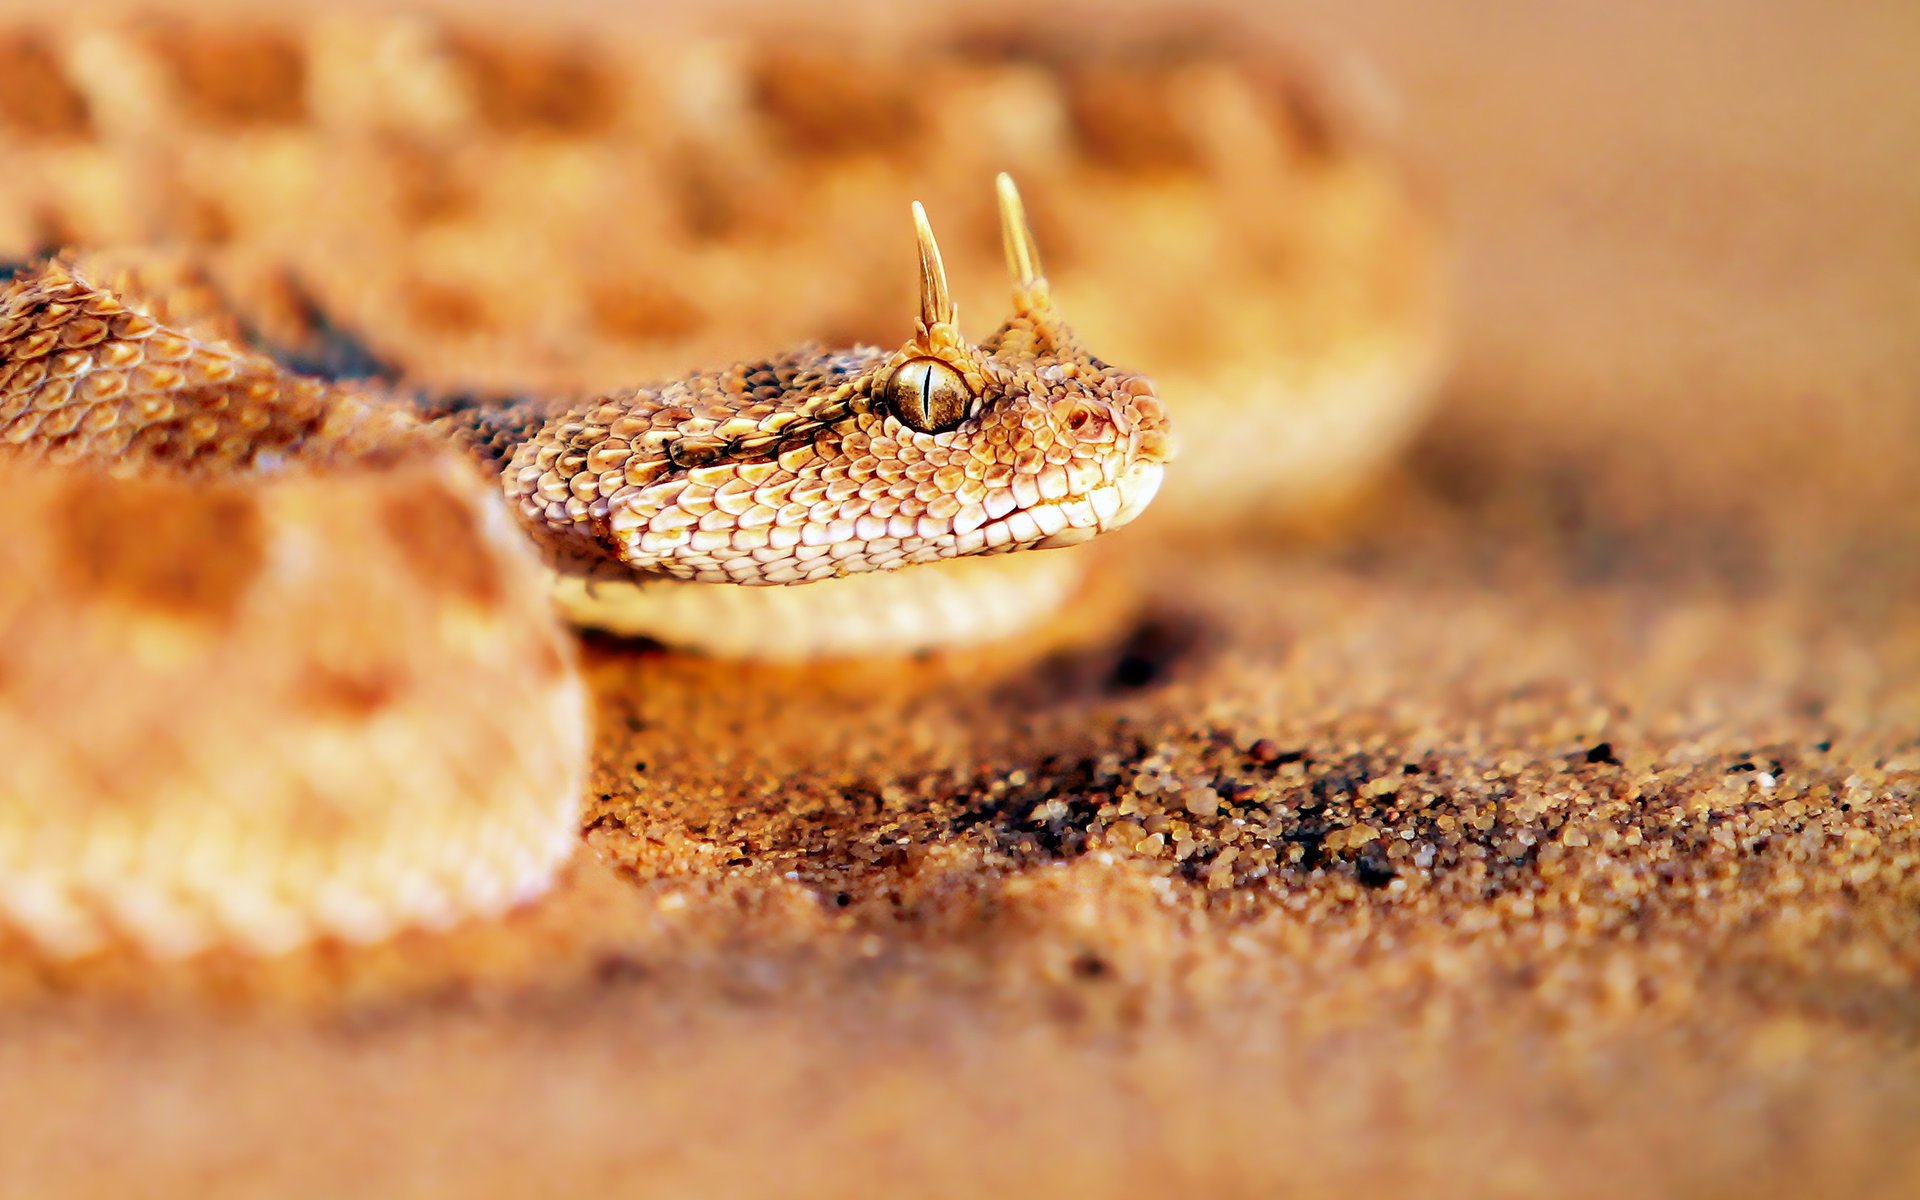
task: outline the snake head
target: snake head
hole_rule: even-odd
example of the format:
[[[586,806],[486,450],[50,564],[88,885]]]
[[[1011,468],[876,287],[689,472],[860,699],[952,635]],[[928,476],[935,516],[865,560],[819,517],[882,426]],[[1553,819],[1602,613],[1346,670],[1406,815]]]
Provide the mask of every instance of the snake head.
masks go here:
[[[913,336],[873,381],[875,393],[908,439],[917,434],[932,440],[931,452],[962,469],[946,475],[958,507],[933,497],[934,505],[954,508],[948,556],[1076,544],[1125,524],[1143,511],[1157,491],[1174,447],[1166,412],[1150,380],[1087,354],[1055,307],[1018,191],[1005,173],[998,180],[1004,246],[1013,283],[1013,314],[986,341],[971,346],[961,334],[937,244],[921,205],[913,206],[920,261],[920,313]]]
[[[1152,501],[1173,448],[1166,413],[1149,380],[1085,354],[1053,308],[1016,192],[1003,176],[1000,193],[1015,287],[1015,314],[987,341],[973,345],[962,336],[937,245],[921,206],[914,206],[920,265],[920,312],[911,337],[895,352],[869,347],[827,352],[815,346],[628,395],[604,397],[555,419],[516,451],[503,476],[529,527],[560,555],[611,559],[631,573],[753,585],[796,584],[965,556],[1072,545],[1128,523]]]

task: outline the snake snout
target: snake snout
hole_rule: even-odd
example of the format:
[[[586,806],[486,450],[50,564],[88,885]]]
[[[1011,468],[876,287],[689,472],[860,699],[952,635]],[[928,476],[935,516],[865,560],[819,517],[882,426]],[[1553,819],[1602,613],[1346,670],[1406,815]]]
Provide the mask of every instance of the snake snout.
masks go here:
[[[1128,458],[1134,462],[1164,465],[1174,457],[1177,447],[1167,410],[1151,380],[1142,375],[1131,375],[1118,388],[1115,405],[1125,410],[1125,417],[1117,424],[1126,433]]]

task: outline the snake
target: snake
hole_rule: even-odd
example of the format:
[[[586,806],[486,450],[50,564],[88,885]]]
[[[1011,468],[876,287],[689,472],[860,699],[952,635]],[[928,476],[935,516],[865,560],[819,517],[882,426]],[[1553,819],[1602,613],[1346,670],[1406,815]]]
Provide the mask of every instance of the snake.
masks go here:
[[[907,652],[1013,636],[1071,599],[1090,543],[1154,510],[1212,524],[1257,496],[1279,509],[1367,471],[1407,426],[1439,356],[1426,219],[1363,140],[1344,141],[1296,84],[1261,92],[1273,63],[1235,58],[1230,41],[1167,54],[1120,44],[1055,58],[1044,37],[944,36],[924,61],[979,113],[1034,111],[1033,81],[1062,79],[1081,166],[1008,125],[994,147],[1048,183],[1036,196],[1092,215],[1050,223],[1069,247],[1065,272],[1045,272],[1021,192],[1001,173],[993,201],[1012,311],[977,343],[961,334],[955,295],[979,276],[949,275],[923,206],[911,205],[919,303],[905,341],[870,339],[890,239],[865,234],[875,163],[928,182],[984,171],[981,136],[942,133],[932,112],[889,91],[891,47],[836,41],[826,103],[805,40],[692,39],[665,64],[609,37],[542,55],[453,26],[313,21],[248,30],[140,26],[0,32],[0,132],[11,126],[25,168],[0,187],[0,233],[24,213],[14,244],[84,246],[30,257],[0,291],[0,863],[0,932],[24,952],[61,959],[123,949],[160,958],[362,942],[496,916],[541,894],[577,850],[592,717],[569,628],[639,635],[698,652],[772,658]],[[300,139],[328,122],[329,79],[350,58],[370,76],[331,142],[423,153],[457,183],[461,164],[421,130],[482,125],[500,142],[486,169],[626,205],[584,248],[547,243],[488,258],[450,289],[490,233],[342,235],[317,195],[283,206],[305,222],[191,236],[202,209],[169,207],[204,176],[220,182],[217,225],[255,218],[239,197],[282,189],[262,160],[301,180]],[[612,249],[652,220],[642,193],[580,148],[623,147],[623,128],[574,107],[580,91],[605,108],[642,59],[676,87],[653,95],[648,149],[693,224],[630,255]],[[1277,314],[1311,289],[1250,286],[1237,275],[1318,261],[1297,247],[1278,258],[1267,230],[1304,228],[1330,264],[1375,256],[1383,283],[1314,300],[1319,349],[1297,352]],[[650,259],[688,254],[754,338],[855,331],[767,356],[704,334]],[[1169,280],[1202,263],[1204,288],[1096,285],[1089,263],[1126,257],[1126,240],[1089,248],[1088,230],[1128,230]],[[1324,208],[1245,225],[1263,171]],[[658,347],[731,365],[660,372],[644,387],[596,385],[613,371],[664,364]],[[1108,75],[1212,107],[1184,125],[1105,81]],[[1195,483],[1182,493],[1170,409],[1178,395],[1210,397],[1211,419],[1177,422]],[[737,144],[741,97],[799,162]],[[1233,147],[1233,189],[1197,187],[1208,149],[1199,129]],[[834,212],[823,256],[778,211]],[[513,326],[427,318],[480,295]],[[806,273],[780,256],[810,253],[841,268],[797,298]],[[1149,351],[1151,372],[1109,365],[1084,345]],[[653,283],[607,289],[595,269],[604,257]],[[1054,301],[1056,285],[1087,307],[1087,343]],[[178,129],[149,120],[170,71]],[[466,72],[473,108],[449,105],[450,61]],[[637,328],[639,348],[601,358],[621,327]],[[121,170],[133,222],[111,218]],[[499,222],[522,238],[538,222],[518,210]],[[511,370],[531,360],[542,385],[519,387]],[[571,87],[542,82],[557,61]],[[662,93],[688,105],[661,118]]]
[[[1129,522],[1151,502],[1172,452],[1171,424],[1149,380],[1087,353],[1054,306],[1017,190],[1005,174],[999,184],[1014,311],[980,344],[965,339],[925,209],[914,204],[921,298],[912,334],[898,349],[802,347],[772,358],[571,403],[537,397],[403,401],[297,374],[224,336],[218,304],[191,298],[171,307],[133,270],[106,280],[65,256],[26,268],[0,296],[0,440],[14,457],[64,468],[54,496],[30,487],[16,527],[43,528],[71,512],[56,564],[18,563],[14,575],[64,577],[75,600],[140,601],[202,631],[124,647],[177,687],[238,647],[204,635],[260,602],[288,616],[295,582],[318,554],[352,552],[354,539],[321,549],[322,522],[301,519],[307,505],[383,509],[389,536],[439,543],[429,554],[495,558],[449,570],[457,600],[481,613],[436,631],[443,643],[514,591],[511,551],[475,532],[488,521],[476,490],[454,481],[432,452],[442,444],[499,487],[499,498],[555,579],[594,581],[591,591],[561,590],[561,611],[586,624],[655,577],[706,585],[796,586],[966,557],[1075,546]],[[462,788],[440,778],[430,790],[487,812],[434,860],[376,871],[394,823],[349,819],[376,795],[378,775],[409,773],[369,737],[363,765],[326,752],[315,703],[371,722],[412,700],[401,681],[310,663],[293,747],[199,764],[183,780],[206,790],[194,802],[149,789],[138,767],[122,776],[65,740],[19,737],[0,840],[0,909],[46,944],[89,947],[110,927],[177,954],[224,937],[265,948],[297,944],[309,929],[377,938],[386,919],[422,923],[536,891],[571,849],[552,833],[578,817],[586,722],[574,683],[548,648],[526,712],[491,715],[553,734],[529,756],[538,778],[499,777]],[[212,872],[189,830],[230,815],[264,873]],[[298,765],[278,791],[297,804],[263,821],[254,758]],[[144,530],[175,521],[198,528],[193,547],[147,543]],[[44,612],[8,613],[20,641],[48,639]],[[141,706],[85,696],[75,711],[127,718]],[[388,797],[410,825],[436,808]],[[313,836],[314,809],[334,813],[332,837]],[[79,636],[141,635],[135,620]],[[197,847],[178,857],[156,852],[173,837]],[[470,632],[471,644],[456,659],[498,652]],[[75,793],[94,801],[89,818],[76,821]],[[310,561],[289,561],[304,536]],[[262,500],[239,488],[260,479]]]

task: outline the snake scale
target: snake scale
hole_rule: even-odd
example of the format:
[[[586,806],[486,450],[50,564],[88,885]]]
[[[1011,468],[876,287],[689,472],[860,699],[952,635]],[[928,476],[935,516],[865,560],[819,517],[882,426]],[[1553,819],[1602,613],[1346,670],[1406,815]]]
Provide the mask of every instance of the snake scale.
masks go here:
[[[805,38],[704,35],[648,51],[620,38],[524,45],[453,23],[293,16],[247,29],[133,21],[80,36],[27,23],[0,35],[0,129],[22,169],[0,188],[0,233],[18,254],[55,244],[97,247],[29,257],[0,294],[0,854],[0,928],[32,953],[278,951],[329,937],[358,942],[498,912],[542,891],[575,848],[590,717],[559,612],[571,621],[726,653],[882,652],[1008,635],[1071,593],[1082,561],[1071,547],[1134,520],[1154,498],[1173,447],[1168,408],[1147,376],[1094,358],[1055,305],[1055,286],[1088,300],[1088,345],[1145,348],[1164,391],[1211,398],[1176,410],[1199,480],[1174,513],[1205,518],[1249,493],[1281,506],[1331,491],[1389,448],[1436,361],[1432,235],[1386,159],[1323,115],[1299,84],[1230,39],[1151,50],[1121,43],[1053,57],[1043,32],[951,34],[921,63],[975,123],[947,129],[938,110],[897,100],[894,43],[839,42],[826,88]],[[1046,274],[1020,195],[1003,174],[992,213],[1013,283],[1011,315],[977,344],[960,333],[955,300],[976,264],[950,279],[923,209],[913,204],[912,237],[850,236],[902,178],[988,177],[1003,164],[1044,181],[1032,194],[1060,207],[1066,269]],[[918,248],[918,307],[911,324],[883,313],[906,248]],[[569,205],[618,195],[621,218],[575,239]],[[1093,272],[1132,248],[1150,264],[1133,283]],[[666,189],[629,187],[631,158],[665,163]],[[318,165],[365,166],[375,200]],[[690,279],[739,321],[706,322]],[[1142,108],[1124,80],[1181,103]],[[389,228],[396,189],[417,237]],[[349,56],[361,69],[350,99],[338,77]],[[608,388],[622,374],[670,383]]]

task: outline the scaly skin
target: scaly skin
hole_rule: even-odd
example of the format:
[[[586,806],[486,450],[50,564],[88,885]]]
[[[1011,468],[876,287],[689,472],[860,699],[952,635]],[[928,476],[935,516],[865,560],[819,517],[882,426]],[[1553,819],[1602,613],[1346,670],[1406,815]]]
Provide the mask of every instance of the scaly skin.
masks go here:
[[[507,500],[562,574],[758,585],[798,584],[973,555],[1074,545],[1132,520],[1154,496],[1173,446],[1164,409],[1148,380],[1087,355],[1053,308],[1016,192],[1003,176],[1001,192],[1015,291],[1014,315],[982,344],[961,337],[937,247],[919,209],[922,309],[914,334],[898,351],[809,349],[576,404],[523,400],[488,406],[426,404],[424,430],[455,442],[500,476]],[[212,303],[188,292],[180,307],[205,328],[171,328],[61,260],[16,281],[1,310],[0,444],[58,461],[140,459],[213,471],[247,470],[291,456],[323,461],[345,443],[413,436],[401,401],[288,373],[268,359],[233,347]],[[931,377],[949,385],[952,408],[935,424],[903,413]]]

